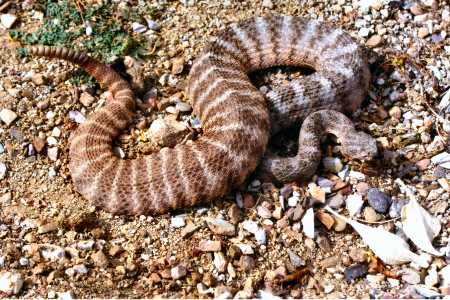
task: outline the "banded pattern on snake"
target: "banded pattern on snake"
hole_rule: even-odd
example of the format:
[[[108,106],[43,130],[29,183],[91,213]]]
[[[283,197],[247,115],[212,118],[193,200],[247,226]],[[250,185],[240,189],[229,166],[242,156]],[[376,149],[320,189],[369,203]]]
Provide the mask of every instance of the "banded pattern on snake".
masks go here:
[[[33,55],[65,59],[82,67],[112,92],[114,99],[88,117],[87,121],[78,127],[70,141],[70,172],[76,188],[83,196],[99,206],[115,214],[157,214],[221,197],[243,183],[260,163],[260,172],[273,180],[288,181],[309,177],[313,174],[320,160],[320,137],[327,133],[335,134],[341,140],[344,153],[356,158],[369,159],[376,154],[376,144],[370,136],[355,130],[350,120],[341,113],[354,111],[365,97],[370,78],[368,67],[359,46],[348,34],[325,23],[288,16],[272,16],[255,18],[231,25],[220,32],[195,61],[189,73],[187,91],[196,116],[201,120],[203,133],[198,139],[136,159],[126,160],[116,157],[112,150],[112,142],[128,125],[133,117],[135,107],[134,96],[129,84],[108,66],[72,49],[43,46],[30,46],[29,51]],[[290,66],[308,66],[317,71],[311,75],[269,92],[266,97],[249,81],[248,74],[253,71],[279,65]],[[271,134],[303,120],[298,155],[291,158],[278,158],[264,153]]]

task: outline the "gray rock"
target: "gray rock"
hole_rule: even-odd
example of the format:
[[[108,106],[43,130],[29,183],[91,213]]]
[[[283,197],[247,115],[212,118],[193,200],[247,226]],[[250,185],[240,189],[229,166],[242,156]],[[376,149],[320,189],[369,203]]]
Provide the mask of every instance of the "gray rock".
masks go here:
[[[358,264],[351,266],[346,269],[345,268],[344,275],[348,283],[355,281],[355,280],[364,276],[368,273],[368,266],[365,264]]]
[[[149,19],[145,20],[147,21],[147,25],[149,29],[155,31],[159,31],[161,28],[161,26],[155,21]]]
[[[305,265],[305,261],[295,253],[295,252],[290,249],[287,250],[289,258],[291,263],[294,267],[298,268]]]
[[[392,201],[391,197],[380,191],[376,188],[371,188],[368,192],[368,202],[370,206],[380,213],[384,213],[388,212],[389,208],[392,203]]]
[[[389,209],[389,216],[392,218],[396,218],[400,216],[402,207],[405,205],[406,205],[407,201],[400,199],[401,200],[392,201],[392,203]]]

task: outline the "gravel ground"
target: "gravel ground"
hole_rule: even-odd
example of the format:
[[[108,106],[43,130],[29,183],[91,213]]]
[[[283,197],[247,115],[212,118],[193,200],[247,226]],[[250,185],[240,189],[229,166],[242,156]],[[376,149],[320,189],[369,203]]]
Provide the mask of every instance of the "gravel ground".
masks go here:
[[[229,23],[255,16],[274,14],[298,15],[332,22],[345,29],[368,49],[373,77],[369,95],[362,108],[352,116],[357,125],[377,139],[381,155],[373,163],[362,165],[341,157],[332,138],[324,148],[326,155],[320,168],[309,182],[278,187],[251,178],[247,187],[213,203],[168,215],[128,217],[114,216],[94,208],[75,192],[68,171],[68,138],[76,126],[110,96],[103,91],[85,86],[74,86],[67,81],[75,68],[61,61],[17,57],[6,27],[18,28],[32,32],[42,24],[31,1],[24,1],[22,6],[0,0],[0,204],[0,297],[90,298],[94,297],[241,298],[278,296],[299,298],[384,297],[441,297],[450,295],[449,243],[450,221],[448,206],[450,187],[450,150],[448,144],[450,101],[450,7],[447,1],[429,0],[421,1],[356,0],[318,1],[194,1],[154,1],[160,12],[149,24],[132,26],[143,36],[152,54],[145,62],[128,57],[124,61],[140,97],[138,117],[128,132],[124,133],[117,143],[118,156],[134,157],[197,135],[198,125],[182,92],[190,66],[210,36]],[[444,255],[433,256],[420,251],[412,243],[410,248],[428,261],[422,268],[413,263],[389,266],[378,259],[349,225],[317,206],[309,210],[311,203],[327,203],[336,210],[404,237],[399,218],[401,209],[412,197],[398,186],[403,181],[420,203],[442,226],[432,245]],[[263,92],[292,77],[303,76],[300,72],[277,68],[255,74],[255,82]],[[272,147],[288,153],[296,146],[290,134],[273,138]]]

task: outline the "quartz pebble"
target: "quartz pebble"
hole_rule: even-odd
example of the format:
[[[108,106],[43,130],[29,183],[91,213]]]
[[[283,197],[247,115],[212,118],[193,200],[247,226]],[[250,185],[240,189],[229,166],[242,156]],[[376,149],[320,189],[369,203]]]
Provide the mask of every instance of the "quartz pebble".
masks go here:
[[[346,200],[346,205],[347,209],[349,212],[350,216],[353,216],[359,213],[360,213],[362,207],[364,202],[363,203],[362,196],[358,194],[351,194],[353,195],[349,195]]]
[[[17,19],[17,17],[15,15],[11,14],[2,14],[0,17],[0,22],[4,27],[8,29],[12,27],[12,26],[15,22]]]
[[[185,216],[181,215],[179,216],[175,216],[171,218],[171,227],[175,228],[179,228],[184,227],[186,223],[185,222]]]
[[[9,126],[10,125],[16,120],[17,116],[17,114],[13,111],[5,108],[0,111],[0,118],[5,124]]]
[[[185,277],[187,273],[187,269],[183,265],[179,265],[174,267],[170,269],[171,277],[176,280]]]
[[[0,180],[4,179],[6,177],[7,171],[7,167],[5,163],[1,162],[0,163]]]
[[[4,273],[0,273],[0,291],[4,293],[8,296],[15,295],[19,293],[22,287],[23,283],[22,275],[20,273],[12,272],[2,272]]]

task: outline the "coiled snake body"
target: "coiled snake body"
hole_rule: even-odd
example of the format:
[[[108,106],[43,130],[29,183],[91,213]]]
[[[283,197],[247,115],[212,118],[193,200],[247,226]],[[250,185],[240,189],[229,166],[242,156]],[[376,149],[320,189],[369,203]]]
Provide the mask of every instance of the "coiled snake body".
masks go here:
[[[260,172],[275,180],[288,181],[312,176],[320,160],[319,138],[326,133],[333,133],[340,139],[345,153],[360,159],[370,158],[377,152],[374,140],[364,133],[356,132],[351,123],[340,111],[354,111],[365,97],[370,75],[359,46],[347,34],[324,23],[287,16],[275,16],[252,19],[232,25],[220,32],[195,61],[189,73],[187,92],[195,113],[202,122],[203,133],[198,139],[142,157],[130,160],[119,159],[112,151],[112,142],[128,125],[133,116],[135,107],[134,96],[129,84],[109,67],[83,54],[64,48],[37,46],[28,48],[31,54],[64,59],[81,66],[112,92],[114,99],[93,114],[77,129],[70,142],[70,172],[76,188],[83,196],[102,208],[117,214],[155,214],[182,207],[187,207],[226,195],[231,189],[243,183],[260,163]],[[317,71],[311,75],[270,92],[265,96],[250,83],[248,72],[279,65],[290,66],[309,66]],[[300,136],[298,155],[289,159],[264,155],[270,134],[303,120]]]

